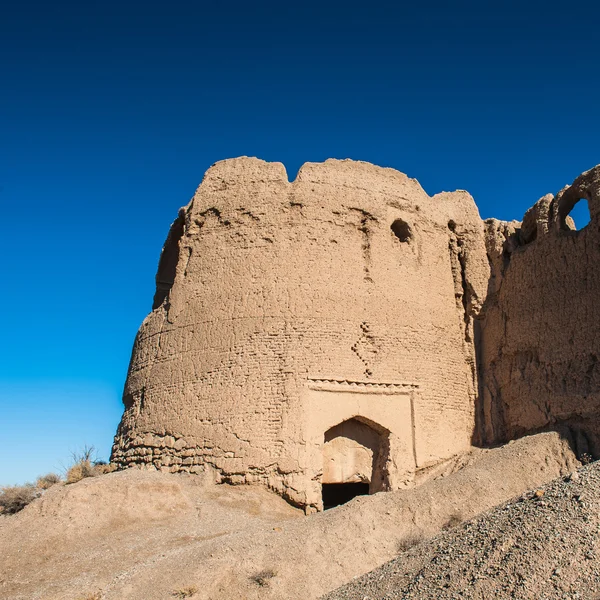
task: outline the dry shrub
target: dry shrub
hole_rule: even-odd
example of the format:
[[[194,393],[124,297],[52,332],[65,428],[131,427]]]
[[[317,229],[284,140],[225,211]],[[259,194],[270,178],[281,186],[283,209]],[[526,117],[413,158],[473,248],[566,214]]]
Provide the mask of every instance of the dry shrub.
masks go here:
[[[94,465],[89,461],[81,461],[71,466],[68,470],[66,476],[66,483],[69,484],[75,483],[85,478],[89,477],[93,477],[99,474],[96,470]]]
[[[101,600],[102,596],[101,592],[91,592],[81,597],[77,599],[79,600]]]
[[[21,486],[7,486],[0,488],[0,514],[14,514],[18,512],[39,496],[41,492],[31,482]]]
[[[449,517],[442,527],[445,530],[450,529],[455,527],[464,521],[464,515],[459,511],[454,511]]]
[[[118,468],[115,464],[99,462],[95,462],[94,466],[98,474],[102,475],[103,474],[107,474],[113,472]]]
[[[198,591],[198,588],[195,586],[187,586],[187,587],[176,590],[172,593],[173,596],[181,599],[193,597]]]
[[[61,482],[61,477],[54,473],[49,473],[38,478],[36,482],[36,487],[42,490],[46,490],[53,486]]]
[[[399,540],[397,544],[397,552],[404,552],[424,541],[425,537],[422,532],[412,532]]]
[[[265,587],[269,585],[271,579],[276,576],[276,571],[269,569],[260,572],[250,577],[252,581],[262,587]]]
[[[93,459],[95,454],[95,450],[93,446],[85,446],[81,452],[71,454],[73,463],[66,473],[66,483],[70,484],[75,483],[85,478],[94,477],[114,471],[116,466],[105,462]]]

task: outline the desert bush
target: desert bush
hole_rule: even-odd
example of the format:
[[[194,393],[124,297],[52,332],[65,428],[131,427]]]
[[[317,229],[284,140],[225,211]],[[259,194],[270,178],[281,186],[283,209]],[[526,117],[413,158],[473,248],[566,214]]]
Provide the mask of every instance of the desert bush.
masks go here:
[[[96,449],[93,445],[91,446],[84,445],[82,449],[78,451],[71,452],[71,460],[72,464],[84,463],[86,462],[91,464],[95,462],[98,462]]]
[[[276,571],[269,569],[260,572],[250,577],[252,581],[262,587],[265,587],[269,585],[271,579],[276,576]]]
[[[75,483],[85,478],[97,476],[99,474],[92,463],[88,461],[81,461],[71,466],[68,470],[66,474],[66,483],[69,484]]]
[[[40,490],[30,483],[19,486],[7,486],[0,488],[0,514],[15,514],[21,510],[41,494]]]
[[[397,544],[397,552],[404,552],[424,541],[425,537],[422,532],[412,532],[399,540]]]
[[[459,511],[455,511],[448,517],[447,521],[443,525],[442,529],[447,530],[455,527],[464,521],[464,515]]]
[[[83,450],[79,452],[75,452],[71,454],[72,460],[72,465],[68,469],[66,475],[66,483],[70,484],[75,483],[85,478],[94,477],[114,471],[116,466],[94,458],[95,450],[94,446],[84,446]]]
[[[61,482],[61,477],[57,474],[53,473],[49,473],[38,478],[36,482],[36,487],[42,490],[46,490],[55,485]]]
[[[189,586],[176,590],[172,594],[173,596],[181,599],[194,597],[193,596],[198,592],[198,588],[195,586]]]
[[[98,473],[100,475],[109,473],[114,472],[117,468],[115,464],[108,463],[102,462],[95,462],[94,467]]]

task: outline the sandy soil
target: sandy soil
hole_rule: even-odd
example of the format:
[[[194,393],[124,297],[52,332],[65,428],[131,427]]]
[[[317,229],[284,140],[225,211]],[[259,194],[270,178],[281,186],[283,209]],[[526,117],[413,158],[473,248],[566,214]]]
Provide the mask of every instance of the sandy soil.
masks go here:
[[[389,561],[413,538],[430,538],[452,523],[468,519],[529,489],[571,472],[578,464],[568,445],[555,434],[539,434],[491,451],[478,451],[468,460],[461,460],[462,470],[427,482],[415,489],[360,497],[343,506],[308,517],[262,487],[209,485],[198,477],[128,470],[68,485],[55,486],[17,515],[0,517],[0,598],[13,600],[75,600],[96,597],[105,600],[168,600],[177,590],[196,587],[196,600],[316,598]]]

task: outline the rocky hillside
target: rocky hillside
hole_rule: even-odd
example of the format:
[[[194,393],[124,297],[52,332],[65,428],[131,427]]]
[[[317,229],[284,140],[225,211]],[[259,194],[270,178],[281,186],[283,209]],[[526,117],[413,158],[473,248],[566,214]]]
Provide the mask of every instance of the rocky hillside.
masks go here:
[[[450,598],[473,599],[502,598],[571,599],[600,599],[600,463],[592,463],[565,477],[525,494],[464,524],[446,531],[430,540],[418,543],[393,560],[326,596],[323,600],[386,600],[415,598],[421,600]]]

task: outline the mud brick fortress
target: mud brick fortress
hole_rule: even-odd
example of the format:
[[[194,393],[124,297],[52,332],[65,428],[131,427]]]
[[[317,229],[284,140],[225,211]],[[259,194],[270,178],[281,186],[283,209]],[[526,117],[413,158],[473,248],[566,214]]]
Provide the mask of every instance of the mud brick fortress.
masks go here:
[[[489,446],[543,429],[559,429],[583,452],[598,455],[600,399],[600,166],[587,172],[555,196],[544,196],[525,215],[522,222],[482,221],[472,198],[465,190],[428,196],[418,182],[395,170],[347,160],[305,164],[291,184],[282,164],[242,157],[218,163],[208,170],[197,192],[172,225],[160,259],[153,308],[137,334],[124,394],[125,411],[115,439],[112,460],[122,468],[134,466],[180,472],[212,474],[218,482],[264,484],[310,513],[358,494],[410,487],[473,446]],[[578,201],[588,201],[592,221],[579,232],[568,215]]]

